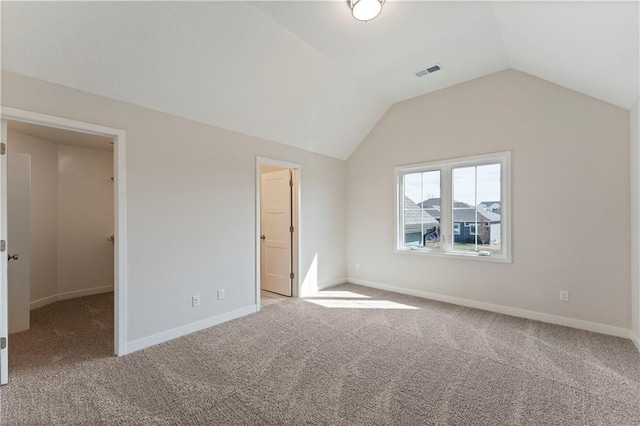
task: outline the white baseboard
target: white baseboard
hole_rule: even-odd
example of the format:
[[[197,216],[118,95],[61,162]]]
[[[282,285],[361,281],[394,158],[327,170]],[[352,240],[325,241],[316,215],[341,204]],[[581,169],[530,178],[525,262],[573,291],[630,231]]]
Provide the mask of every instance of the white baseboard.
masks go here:
[[[56,294],[51,296],[43,298],[30,302],[30,310],[32,310],[46,305],[52,303],[56,302],[58,299],[58,295]]]
[[[169,341],[185,335],[211,327],[258,311],[255,304],[219,315],[201,320],[142,338],[126,343],[125,350],[125,354],[129,354],[145,348]]]
[[[640,337],[637,335],[632,331],[630,331],[630,337],[636,348],[640,351]]]
[[[38,308],[57,301],[70,299],[80,297],[104,293],[110,292],[114,291],[114,285],[104,286],[74,291],[60,293],[30,302],[30,310]]]
[[[318,290],[321,290],[343,284],[347,282],[347,278],[341,278],[335,280],[318,285]]]
[[[411,289],[348,277],[347,282],[368,287],[444,302],[498,313],[523,318],[590,331],[603,334],[626,338],[631,338],[631,330],[619,327],[554,315],[484,302],[474,300]]]

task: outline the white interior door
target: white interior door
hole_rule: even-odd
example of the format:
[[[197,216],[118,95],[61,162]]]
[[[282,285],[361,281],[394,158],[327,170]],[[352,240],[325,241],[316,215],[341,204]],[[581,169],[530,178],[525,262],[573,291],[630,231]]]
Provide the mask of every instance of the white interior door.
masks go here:
[[[291,191],[291,175],[289,169],[261,174],[261,289],[288,296],[292,295],[292,280],[290,276],[292,269],[292,247],[291,228],[292,224]]]
[[[6,384],[8,381],[8,334],[7,267],[8,260],[6,248],[7,232],[7,159],[6,151],[7,135],[7,121],[1,120],[1,135],[2,151],[0,154],[0,239],[1,243],[0,252],[0,384]]]
[[[30,312],[30,206],[31,184],[31,156],[27,154],[15,153],[8,153],[7,208],[8,233],[7,238],[7,251],[9,256],[8,267],[8,333],[12,333],[29,330]]]

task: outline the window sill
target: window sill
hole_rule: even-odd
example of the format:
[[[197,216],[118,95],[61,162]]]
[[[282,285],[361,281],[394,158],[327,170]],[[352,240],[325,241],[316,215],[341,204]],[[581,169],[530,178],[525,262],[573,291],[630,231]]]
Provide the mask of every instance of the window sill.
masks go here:
[[[395,248],[396,253],[435,257],[457,259],[463,259],[474,260],[483,262],[506,263],[512,263],[510,256],[498,255],[500,256],[483,256],[479,255],[475,252],[471,253],[455,252],[448,252],[437,249],[423,249]]]

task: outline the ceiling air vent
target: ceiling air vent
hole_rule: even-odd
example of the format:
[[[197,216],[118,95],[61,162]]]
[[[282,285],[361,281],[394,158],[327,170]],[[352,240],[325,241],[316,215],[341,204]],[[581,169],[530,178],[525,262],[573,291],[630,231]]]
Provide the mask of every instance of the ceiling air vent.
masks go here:
[[[441,65],[437,64],[427,68],[419,70],[413,73],[417,76],[415,77],[421,77],[441,70]]]

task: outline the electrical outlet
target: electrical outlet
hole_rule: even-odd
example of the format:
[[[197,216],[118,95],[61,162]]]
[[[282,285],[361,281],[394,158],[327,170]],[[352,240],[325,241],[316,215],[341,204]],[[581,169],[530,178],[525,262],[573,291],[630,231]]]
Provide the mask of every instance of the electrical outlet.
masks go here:
[[[359,263],[355,263],[355,268],[356,270],[360,270],[360,265]]]
[[[192,307],[196,307],[200,306],[200,296],[198,295],[194,295],[196,296],[192,296]]]
[[[569,302],[569,292],[564,290],[561,290],[560,293],[560,301],[565,302]]]
[[[218,289],[217,294],[217,299],[219,300],[223,300],[225,297],[225,290],[223,289]]]

